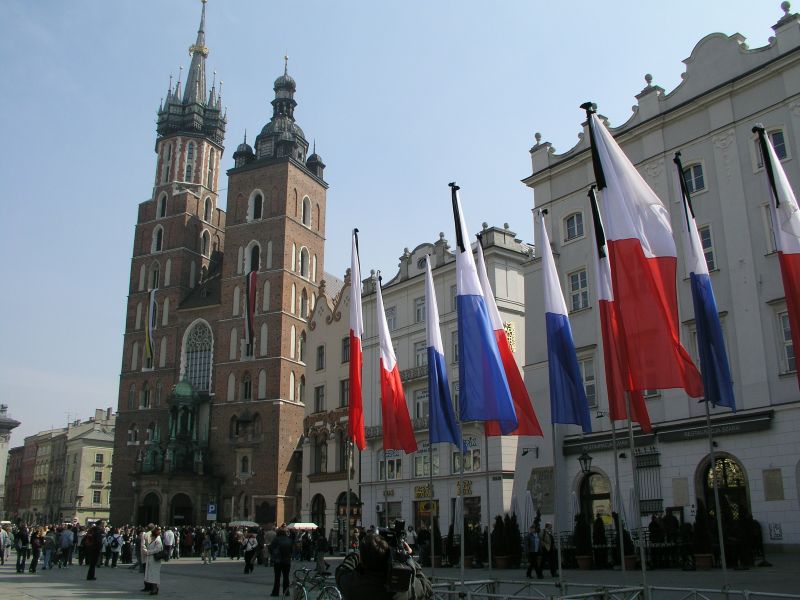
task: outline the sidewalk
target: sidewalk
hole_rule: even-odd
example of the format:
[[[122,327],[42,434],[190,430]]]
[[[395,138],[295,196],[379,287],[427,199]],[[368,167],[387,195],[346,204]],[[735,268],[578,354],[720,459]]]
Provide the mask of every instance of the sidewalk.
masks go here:
[[[80,599],[85,600],[105,599],[124,600],[147,597],[141,591],[144,576],[122,564],[116,569],[98,568],[96,581],[86,581],[86,567],[74,566],[68,569],[43,571],[33,574],[16,574],[13,562],[16,557],[12,552],[12,560],[0,568],[0,598],[18,600]],[[245,598],[264,598],[270,593],[273,581],[273,569],[257,565],[253,575],[243,575],[244,562],[222,558],[209,565],[204,565],[196,558],[169,561],[162,566],[160,598],[195,600],[201,598],[241,600]],[[800,557],[797,553],[769,556],[772,567],[729,572],[730,589],[780,593],[800,594]],[[524,569],[505,570],[465,569],[465,580],[495,579],[505,582],[500,589],[504,593],[514,593],[529,584],[533,586],[520,594],[528,596],[541,595],[546,597],[558,593],[548,573],[543,581],[526,579]],[[678,570],[658,570],[647,572],[648,585],[690,588],[719,589],[722,583],[721,570],[686,572]],[[620,571],[590,571],[564,570],[568,593],[580,593],[593,588],[581,588],[574,584],[601,585],[641,585],[641,572],[627,573],[624,582]],[[458,580],[461,572],[456,568],[440,568],[434,573],[438,580]],[[293,567],[314,567],[311,562],[296,562]],[[341,559],[332,557],[327,559],[334,569]]]

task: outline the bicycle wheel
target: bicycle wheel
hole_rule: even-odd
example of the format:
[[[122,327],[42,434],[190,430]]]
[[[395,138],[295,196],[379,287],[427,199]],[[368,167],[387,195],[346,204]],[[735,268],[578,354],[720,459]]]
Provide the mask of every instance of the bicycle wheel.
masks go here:
[[[308,600],[308,597],[305,588],[302,584],[295,582],[290,585],[288,594],[291,600]]]
[[[317,600],[342,600],[342,595],[338,588],[332,585],[325,585],[320,593],[317,597]]]

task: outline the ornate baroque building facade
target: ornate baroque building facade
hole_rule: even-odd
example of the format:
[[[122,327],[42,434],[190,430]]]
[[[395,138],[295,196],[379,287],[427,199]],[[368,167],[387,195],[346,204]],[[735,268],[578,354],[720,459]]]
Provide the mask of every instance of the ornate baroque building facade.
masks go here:
[[[114,458],[116,476],[112,490],[112,521],[120,522],[198,523],[213,513],[219,520],[246,519],[262,522],[290,520],[298,511],[300,460],[297,451],[302,429],[302,382],[306,322],[318,294],[323,267],[326,200],[325,165],[317,154],[308,155],[309,143],[294,117],[296,83],[287,70],[275,80],[272,117],[257,136],[254,147],[242,142],[233,155],[234,167],[228,171],[226,212],[219,207],[220,169],[226,123],[218,88],[206,84],[205,2],[186,83],[178,81],[158,110],[155,169],[152,196],[139,205],[131,267]]]
[[[796,350],[792,346],[783,288],[773,234],[763,162],[751,127],[763,122],[795,190],[800,188],[800,16],[787,12],[773,27],[775,35],[765,47],[749,49],[741,35],[710,34],[698,42],[688,58],[682,82],[670,93],[652,83],[649,75],[628,121],[609,129],[669,212],[678,251],[678,302],[681,339],[699,365],[690,284],[686,277],[681,237],[684,214],[675,187],[678,181],[672,159],[680,151],[726,340],[737,406],[736,414],[722,407],[711,410],[716,462],[712,470],[703,405],[678,390],[645,390],[645,400],[653,425],[652,436],[636,430],[634,451],[629,450],[625,433],[618,436],[621,486],[620,504],[613,495],[613,455],[592,257],[593,235],[587,191],[593,180],[587,124],[577,145],[560,154],[538,135],[532,151],[532,174],[524,181],[534,192],[534,207],[548,209],[547,225],[568,307],[580,364],[593,418],[593,434],[583,435],[571,426],[560,441],[559,480],[554,488],[552,444],[546,443],[543,452],[520,458],[517,494],[529,489],[544,514],[552,514],[554,497],[570,509],[559,516],[560,527],[568,529],[570,513],[607,513],[622,506],[629,521],[647,523],[650,515],[670,508],[682,520],[693,521],[699,500],[713,511],[713,480],[721,487],[722,518],[736,519],[749,513],[761,524],[765,544],[800,545],[800,467],[796,442],[800,418]],[[526,269],[527,329],[526,385],[537,398],[548,398],[547,350],[544,329],[541,262],[537,259]],[[634,472],[641,488],[638,508],[631,500]],[[584,473],[577,457],[585,451],[593,460]],[[549,405],[540,402],[542,422],[549,422]]]

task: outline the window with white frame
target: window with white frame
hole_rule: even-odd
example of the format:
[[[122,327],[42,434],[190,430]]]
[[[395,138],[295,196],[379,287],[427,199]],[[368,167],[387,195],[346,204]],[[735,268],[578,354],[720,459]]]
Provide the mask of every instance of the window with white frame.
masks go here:
[[[453,404],[455,414],[459,416],[459,395],[460,387],[458,381],[454,381],[451,385],[452,385],[451,399]]]
[[[350,362],[350,340],[349,336],[342,338],[341,346],[341,361],[343,364]]]
[[[791,327],[788,312],[780,312],[778,316],[779,333],[780,333],[782,372],[787,373],[796,371],[796,365],[795,350],[793,344],[791,333]]]
[[[166,194],[162,194],[158,201],[157,209],[157,213],[156,218],[164,218],[166,215],[166,208],[167,198]]]
[[[159,224],[154,230],[152,239],[151,250],[152,253],[158,252],[162,251],[163,247],[163,237],[164,233],[163,229]]]
[[[425,341],[414,342],[414,349],[415,367],[421,367],[427,365],[428,360],[427,351],[427,342]]]
[[[568,274],[568,280],[570,303],[570,311],[577,311],[589,307],[588,292],[588,279],[586,269],[582,269]]]
[[[415,453],[414,464],[414,476],[417,477],[439,476],[439,455],[438,448],[434,448],[429,452],[423,451]],[[431,461],[433,471],[431,472]]]
[[[427,389],[414,390],[414,417],[418,419],[428,417],[429,411],[429,398]]]
[[[393,480],[402,478],[402,458],[387,458],[389,459],[379,461],[379,480]]]
[[[425,297],[419,297],[414,300],[414,315],[415,323],[420,323],[425,322],[426,312]]]
[[[396,319],[396,315],[397,311],[395,306],[385,308],[385,314],[388,328],[390,331],[396,329],[397,324]]]
[[[316,351],[316,370],[321,370],[325,369],[325,345],[318,345]]]
[[[782,129],[774,129],[767,132],[768,137],[772,143],[776,156],[782,161],[788,157],[787,147],[784,133]],[[755,146],[756,164],[759,169],[764,166],[764,161],[759,138],[756,135],[754,142]]]
[[[683,173],[687,188],[690,193],[696,193],[705,189],[706,187],[702,164],[698,163],[684,167]]]
[[[340,380],[339,385],[339,389],[340,407],[345,407],[349,406],[349,389],[350,391],[349,382],[349,378]]]
[[[593,357],[586,357],[579,360],[579,366],[587,400],[588,406],[593,408],[597,406],[597,389],[595,371],[595,365]]]
[[[567,216],[564,220],[564,237],[565,241],[576,239],[584,236],[583,214],[580,211]]]
[[[242,380],[241,389],[242,401],[248,401],[252,400],[252,380],[250,374],[245,374]]]
[[[453,452],[452,457],[452,473],[456,474],[461,472],[462,462],[463,459],[463,472],[478,472],[481,468],[481,452],[480,448],[471,448],[462,453],[457,451]]]
[[[773,216],[771,206],[765,203],[762,207],[762,213],[765,238],[766,254],[770,254],[777,251],[777,243],[773,221]]]
[[[452,359],[453,364],[459,362],[459,344],[458,331],[451,332]]]
[[[700,237],[702,249],[704,254],[708,270],[712,271],[716,269],[715,257],[714,254],[713,241],[711,229],[711,225],[704,225],[698,228],[698,232]]]
[[[450,307],[451,311],[457,311],[457,286],[458,285],[454,284],[450,286]]]
[[[204,221],[211,223],[212,218],[212,201],[210,197],[205,198],[204,213]]]
[[[97,490],[93,491],[93,504],[101,504],[101,492],[100,490]]]

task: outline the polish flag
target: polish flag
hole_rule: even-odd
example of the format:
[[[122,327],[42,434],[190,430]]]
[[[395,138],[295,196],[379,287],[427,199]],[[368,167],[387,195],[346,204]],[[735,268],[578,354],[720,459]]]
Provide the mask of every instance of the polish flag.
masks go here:
[[[677,255],[668,212],[658,197],[648,186],[595,113],[590,104],[586,104],[596,182],[602,194],[600,207],[608,243],[610,267],[621,340],[626,348],[631,379],[629,386],[634,390],[683,388],[690,397],[703,397],[703,388],[700,374],[680,340],[676,290]]]
[[[380,378],[383,432],[383,450],[402,450],[410,454],[418,449],[407,406],[398,366],[393,348],[385,313],[379,277],[376,293],[377,320],[379,336],[380,366]]]
[[[544,436],[534,411],[532,403],[510,346],[487,274],[480,236],[479,237],[475,262],[491,326],[494,332],[518,420],[519,426],[507,435]],[[497,436],[502,435],[498,422],[494,421],[486,421],[486,435],[491,436]]]
[[[352,440],[359,450],[364,450],[366,446],[363,412],[362,387],[362,353],[361,340],[363,333],[363,320],[361,298],[361,284],[360,263],[358,249],[358,229],[354,229],[352,235],[350,281],[350,304],[349,308],[350,326],[349,340],[350,348],[349,378],[348,419],[348,438]]]
[[[631,420],[640,424],[643,431],[648,433],[652,431],[650,420],[641,391],[631,390],[630,375],[623,341],[620,336],[619,323],[613,296],[611,273],[604,231],[597,204],[594,185],[589,194],[594,225],[595,241],[595,275],[598,291],[598,305],[600,317],[607,391],[608,396],[610,419],[614,421],[628,421],[628,413],[625,398],[626,389],[630,394]]]
[[[784,286],[785,299],[790,323],[792,342],[796,354],[800,348],[800,209],[783,167],[775,152],[771,141],[765,132],[763,125],[758,124],[752,129],[758,136],[771,196],[773,201],[770,203],[774,235]],[[800,369],[796,369],[799,383],[800,383]]]

